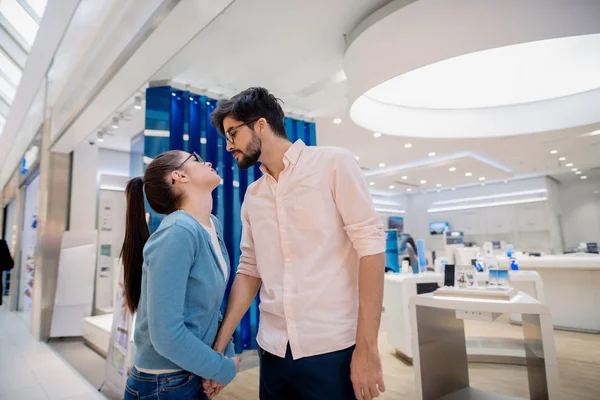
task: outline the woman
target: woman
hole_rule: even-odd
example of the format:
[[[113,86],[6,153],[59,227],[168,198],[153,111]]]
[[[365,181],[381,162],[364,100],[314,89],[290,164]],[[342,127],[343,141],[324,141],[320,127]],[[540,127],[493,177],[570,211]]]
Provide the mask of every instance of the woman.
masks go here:
[[[126,231],[122,254],[124,269],[125,296],[130,311],[137,312],[134,337],[136,352],[124,395],[124,400],[135,399],[206,399],[201,378],[223,385],[228,384],[236,375],[237,365],[231,341],[224,356],[211,348],[217,333],[221,316],[219,311],[228,278],[229,269],[227,252],[221,238],[221,226],[212,214],[212,192],[220,183],[220,178],[210,164],[203,161],[196,153],[190,154],[180,151],[169,151],[158,156],[148,165],[143,178],[137,177],[129,182],[126,189],[127,204]],[[166,215],[156,232],[150,236],[145,216],[144,193],[149,204],[156,212]]]

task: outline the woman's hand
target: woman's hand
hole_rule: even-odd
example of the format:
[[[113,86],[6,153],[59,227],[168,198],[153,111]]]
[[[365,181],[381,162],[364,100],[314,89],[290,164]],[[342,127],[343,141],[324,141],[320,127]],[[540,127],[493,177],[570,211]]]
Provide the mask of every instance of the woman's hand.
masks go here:
[[[211,379],[204,379],[203,377],[202,382],[205,394],[211,399],[215,397],[224,389],[226,385],[222,385],[215,381]],[[236,366],[236,372],[239,372],[239,367],[241,359],[237,355],[231,358],[234,362]]]

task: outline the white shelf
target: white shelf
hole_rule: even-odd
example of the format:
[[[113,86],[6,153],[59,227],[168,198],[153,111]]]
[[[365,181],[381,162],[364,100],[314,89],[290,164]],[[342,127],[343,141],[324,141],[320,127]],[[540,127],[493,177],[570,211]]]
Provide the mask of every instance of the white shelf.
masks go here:
[[[438,400],[525,400],[525,398],[507,396],[481,390],[473,387],[469,387],[445,396],[439,398]]]

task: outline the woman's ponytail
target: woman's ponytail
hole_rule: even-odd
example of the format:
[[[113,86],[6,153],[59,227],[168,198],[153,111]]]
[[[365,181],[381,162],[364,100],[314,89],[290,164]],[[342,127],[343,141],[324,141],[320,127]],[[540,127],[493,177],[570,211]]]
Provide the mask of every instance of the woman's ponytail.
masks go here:
[[[121,254],[124,267],[124,283],[125,295],[128,307],[132,313],[136,312],[140,298],[141,291],[143,256],[143,249],[150,235],[145,215],[144,190],[144,180],[140,177],[136,177],[128,182],[125,193],[127,201],[126,224],[125,236]]]

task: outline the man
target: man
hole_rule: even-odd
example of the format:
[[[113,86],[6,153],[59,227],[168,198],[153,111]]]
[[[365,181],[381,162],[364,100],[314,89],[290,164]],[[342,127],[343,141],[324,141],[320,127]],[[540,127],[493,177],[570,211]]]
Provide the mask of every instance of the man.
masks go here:
[[[277,99],[264,88],[250,88],[228,100],[220,102],[212,115],[212,123],[227,140],[227,148],[243,170],[261,161],[262,177],[248,187],[242,209],[241,257],[222,326],[213,348],[222,352],[262,284],[260,295],[260,326],[257,338],[260,349],[260,398],[264,400],[319,399],[348,399],[371,400],[385,390],[378,347],[378,332],[382,307],[385,242],[385,235],[380,217],[376,213],[363,175],[352,154],[343,149],[330,147],[308,147],[301,140],[291,144],[284,129],[284,113]]]

